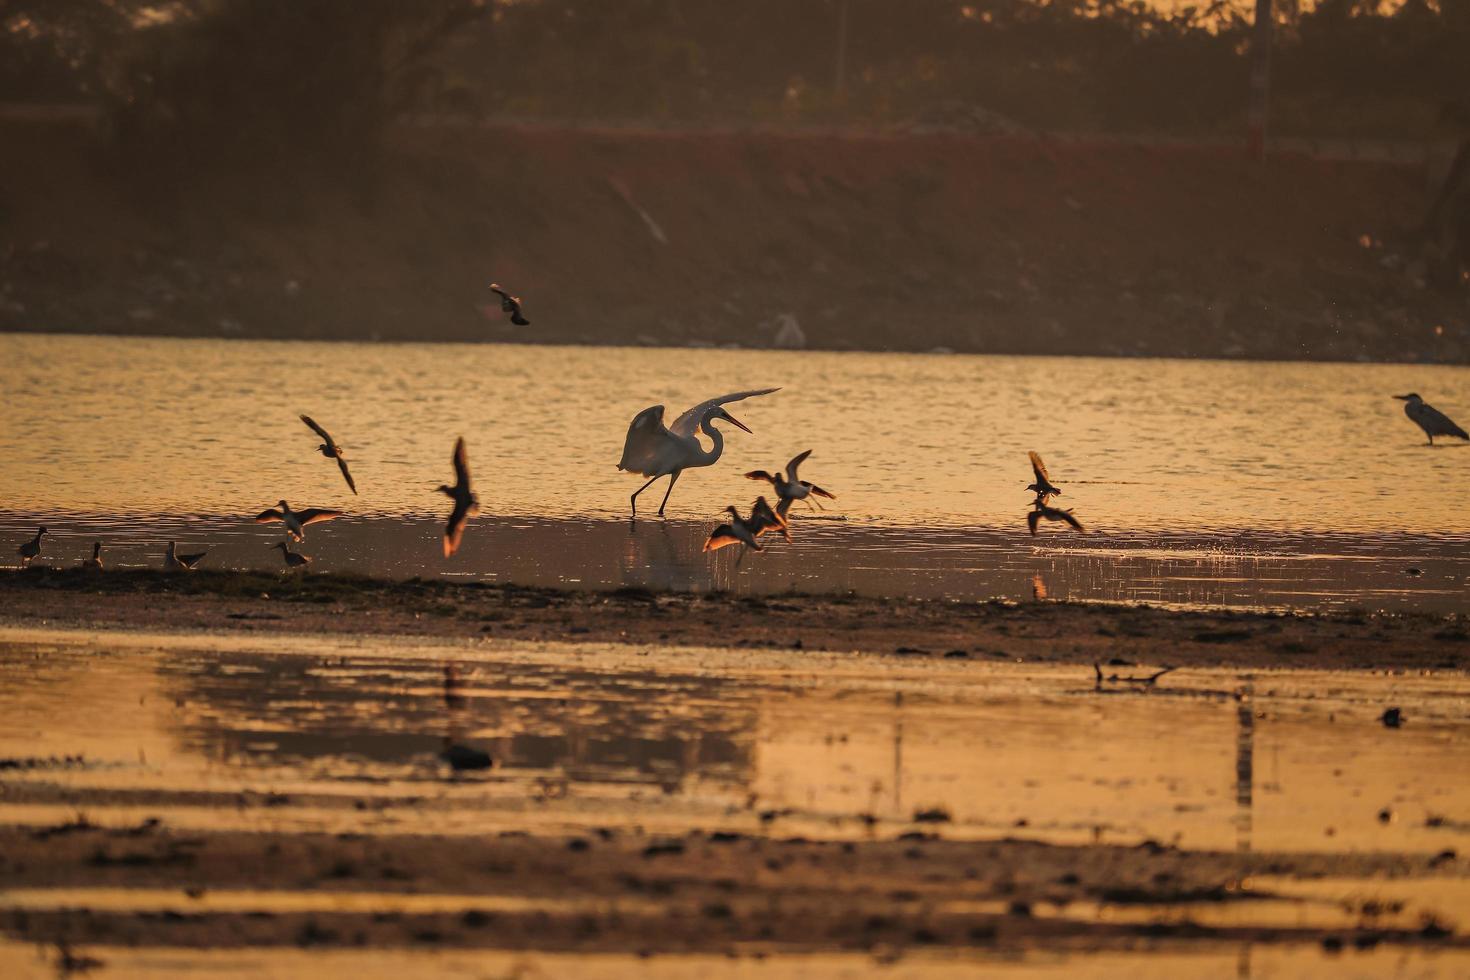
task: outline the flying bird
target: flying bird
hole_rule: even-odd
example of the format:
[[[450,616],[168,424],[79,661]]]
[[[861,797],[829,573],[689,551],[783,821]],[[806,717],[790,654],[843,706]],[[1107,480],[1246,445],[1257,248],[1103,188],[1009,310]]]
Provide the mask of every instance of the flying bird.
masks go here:
[[[285,565],[289,568],[306,567],[312,560],[310,556],[291,550],[285,542],[278,542],[267,547],[280,549]]]
[[[298,543],[304,540],[304,529],[306,525],[330,520],[344,516],[344,512],[328,509],[306,509],[299,511],[292,511],[285,500],[279,500],[277,509],[269,509],[258,514],[253,520],[257,523],[283,522],[289,535]]]
[[[775,392],[780,388],[769,388],[728,394],[702,402],[679,416],[670,428],[663,423],[664,405],[653,406],[638,413],[630,424],[619,469],[649,477],[648,481],[631,495],[632,514],[636,517],[636,498],[660,477],[670,476],[668,488],[658,511],[661,517],[673,487],[684,469],[713,465],[723,452],[723,436],[713,423],[722,419],[749,433],[750,429],[723,409],[723,404]],[[712,447],[706,451],[696,434],[701,431],[712,439]]]
[[[1447,436],[1470,440],[1470,436],[1458,425],[1441,412],[1424,402],[1417,392],[1393,397],[1405,402],[1404,413],[1424,431],[1432,447],[1434,436]]]
[[[1065,510],[1048,506],[1045,502],[1045,495],[1038,493],[1033,510],[1026,516],[1031,535],[1036,536],[1038,524],[1042,519],[1051,522],[1063,522],[1080,532],[1085,531],[1084,527],[1072,513],[1071,509]]]
[[[324,457],[335,460],[344,479],[353,493],[357,494],[354,480],[350,472],[341,447],[337,444],[326,430],[307,415],[301,414],[300,419],[319,435],[324,442],[317,449]]]
[[[100,570],[104,567],[101,557],[102,541],[94,541],[92,557],[82,560],[81,567],[87,570]]]
[[[164,561],[165,569],[171,571],[192,571],[207,554],[207,551],[194,554],[182,555],[177,553],[175,541],[169,541]]]
[[[730,521],[715,528],[703,546],[705,552],[715,551],[728,546],[740,544],[757,551],[764,549],[757,539],[768,530],[774,529],[786,532],[786,522],[771,507],[763,496],[754,501],[750,517],[742,518],[738,509],[732,505],[724,509],[730,516]]]
[[[814,484],[800,479],[798,475],[798,466],[811,455],[812,450],[807,450],[794,457],[788,464],[784,475],[780,472],[773,474],[763,470],[752,471],[744,474],[746,478],[771,483],[778,496],[776,511],[784,519],[793,503],[798,500],[805,500],[809,506],[814,504],[821,509],[821,504],[811,497],[835,499],[835,495]]]
[[[436,489],[450,498],[455,503],[445,525],[443,537],[444,557],[452,556],[458,549],[467,519],[480,513],[478,497],[472,491],[464,439],[460,436],[455,446],[453,457],[456,480],[455,486],[441,485]]]
[[[508,314],[511,323],[518,326],[525,326],[530,324],[529,320],[525,318],[522,312],[520,298],[510,294],[497,284],[493,282],[488,288],[500,298],[502,311]]]
[[[1059,495],[1063,492],[1050,482],[1046,467],[1038,453],[1032,451],[1028,454],[1032,465],[1034,476],[1034,482],[1025,488],[1035,493],[1043,500],[1047,497],[1054,495]]]
[[[47,527],[39,527],[34,539],[25,542],[17,548],[17,553],[21,559],[22,567],[28,566],[32,560],[41,554],[42,539],[45,534],[49,533]]]

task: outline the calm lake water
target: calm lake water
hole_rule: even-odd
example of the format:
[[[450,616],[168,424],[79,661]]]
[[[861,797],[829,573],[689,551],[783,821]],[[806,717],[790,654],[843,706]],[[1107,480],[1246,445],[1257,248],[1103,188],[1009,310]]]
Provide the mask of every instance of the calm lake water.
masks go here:
[[[100,535],[115,566],[156,565],[168,538],[210,554],[205,567],[273,566],[279,530],[246,521],[284,495],[294,505],[345,509],[352,518],[311,528],[304,549],[321,567],[400,575],[462,575],[535,584],[648,585],[680,588],[849,589],[886,594],[1030,597],[1040,585],[1053,598],[1118,598],[1190,604],[1468,609],[1470,448],[1428,447],[1391,395],[1412,389],[1463,422],[1470,418],[1470,370],[1453,367],[486,345],[379,345],[15,335],[0,337],[5,415],[0,420],[0,526],[7,556],[36,520],[53,527],[47,559],[72,565]],[[730,406],[754,434],[733,431],[718,465],[684,474],[663,521],[654,518],[663,482],[641,499],[651,519],[628,523],[628,495],[642,482],[615,469],[628,423],[644,406],[665,403],[670,418],[702,399],[729,391],[780,384],[780,393]],[[746,469],[775,469],[805,448],[815,450],[802,473],[838,494],[825,514],[796,511],[795,541],[736,563],[733,549],[708,557],[698,547],[726,504],[747,504],[764,488],[740,477]],[[450,453],[456,436],[465,436],[484,509],[455,560],[442,560],[435,540],[445,502],[431,488],[451,478]],[[1046,528],[1037,539],[1025,534],[1029,448],[1041,452],[1089,534]],[[347,451],[361,494],[353,497],[296,416],[304,411],[325,424]]]

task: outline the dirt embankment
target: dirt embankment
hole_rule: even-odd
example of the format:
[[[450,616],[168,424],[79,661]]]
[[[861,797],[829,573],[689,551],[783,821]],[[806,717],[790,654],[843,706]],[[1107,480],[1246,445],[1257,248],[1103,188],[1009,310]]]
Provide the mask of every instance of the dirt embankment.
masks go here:
[[[200,179],[144,191],[118,174],[84,128],[33,123],[4,123],[0,180],[0,329],[261,337],[772,345],[782,313],[793,316],[809,348],[1461,361],[1470,356],[1470,311],[1464,298],[1423,286],[1409,257],[1432,188],[1421,167],[1281,158],[1263,168],[1224,150],[1077,144],[1016,138],[599,132],[531,128],[405,128],[396,132],[371,193],[332,184],[294,194]],[[533,326],[515,331],[487,302],[491,278],[523,295]],[[279,187],[301,184],[300,175],[282,174]]]

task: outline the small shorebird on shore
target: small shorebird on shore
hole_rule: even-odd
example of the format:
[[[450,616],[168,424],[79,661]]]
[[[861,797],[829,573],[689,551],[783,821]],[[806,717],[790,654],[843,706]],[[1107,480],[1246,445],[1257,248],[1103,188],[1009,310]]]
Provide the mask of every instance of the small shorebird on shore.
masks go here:
[[[1392,396],[1396,399],[1404,401],[1405,414],[1424,431],[1431,447],[1435,436],[1448,436],[1470,441],[1470,434],[1441,412],[1424,402],[1419,394],[1411,393],[1406,395]]]
[[[1059,495],[1063,492],[1050,482],[1046,467],[1038,453],[1032,451],[1028,453],[1033,468],[1034,480],[1026,489],[1035,493],[1043,500],[1048,496]]]
[[[510,323],[519,326],[525,326],[531,323],[523,314],[519,297],[513,296],[496,283],[492,283],[488,288],[500,298],[502,312],[509,314]]]
[[[1044,494],[1038,493],[1033,504],[1033,509],[1027,516],[1027,522],[1031,535],[1036,536],[1039,522],[1043,520],[1051,522],[1063,522],[1080,532],[1086,530],[1070,509],[1065,510],[1048,506],[1045,502],[1046,498]]]
[[[467,519],[480,513],[479,500],[472,490],[471,477],[467,462],[467,452],[463,437],[458,437],[452,459],[456,480],[453,486],[442,484],[435,490],[449,497],[453,502],[453,507],[447,520],[443,534],[443,552],[446,558],[452,556],[459,547]]]
[[[768,530],[775,529],[786,533],[786,523],[771,507],[763,496],[754,501],[750,517],[744,519],[734,505],[724,508],[730,516],[730,522],[715,527],[702,548],[706,552],[715,551],[728,546],[740,544],[757,551],[764,549],[757,539]]]
[[[809,507],[815,504],[817,509],[826,509],[812,497],[835,499],[835,495],[814,484],[800,479],[798,475],[798,468],[811,454],[812,450],[806,450],[790,460],[784,474],[780,472],[773,474],[763,470],[750,471],[744,474],[747,479],[768,482],[773,486],[778,497],[776,511],[784,519],[793,503],[799,500],[805,501]]]
[[[84,569],[93,570],[100,570],[104,567],[101,557],[102,541],[94,541],[92,557],[81,560],[80,566]]]
[[[28,566],[30,562],[41,554],[42,539],[45,534],[49,533],[47,527],[41,526],[32,540],[25,542],[16,549],[23,567]]]
[[[312,560],[310,556],[291,550],[285,542],[278,542],[267,547],[280,549],[285,565],[289,568],[298,568],[307,566]]]
[[[343,512],[329,509],[306,509],[299,511],[292,511],[284,499],[278,502],[278,509],[269,509],[258,514],[253,520],[257,523],[267,523],[279,521],[284,523],[289,534],[298,543],[304,540],[304,527],[310,524],[327,521],[344,516]]]
[[[622,458],[617,465],[619,469],[649,477],[648,481],[630,496],[632,515],[636,518],[636,501],[638,496],[660,477],[670,476],[668,487],[657,514],[662,516],[673,487],[684,469],[709,466],[718,461],[723,451],[723,434],[712,424],[717,420],[728,421],[749,434],[751,430],[720,407],[726,403],[776,392],[780,388],[769,388],[728,394],[702,402],[679,416],[671,427],[663,423],[665,407],[660,405],[643,410],[635,416],[627,432]],[[712,439],[712,447],[705,451],[697,433],[701,431]]]
[[[164,561],[164,569],[171,571],[190,571],[194,570],[203,557],[207,556],[207,551],[194,554],[177,554],[175,541],[169,541]]]
[[[343,477],[353,494],[357,494],[354,480],[350,472],[341,447],[335,441],[326,430],[307,415],[301,414],[300,419],[319,435],[323,442],[317,449],[326,458],[335,460]]]

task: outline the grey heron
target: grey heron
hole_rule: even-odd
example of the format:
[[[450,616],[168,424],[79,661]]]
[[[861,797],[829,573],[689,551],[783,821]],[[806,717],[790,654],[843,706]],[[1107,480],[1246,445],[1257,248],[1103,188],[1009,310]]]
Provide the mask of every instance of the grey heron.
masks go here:
[[[749,518],[742,518],[737,507],[729,506],[724,510],[730,515],[730,521],[715,528],[703,546],[705,552],[715,551],[728,546],[740,544],[757,551],[764,549],[757,539],[768,530],[775,529],[786,533],[786,522],[772,509],[763,495],[754,502]]]
[[[1032,450],[1028,454],[1033,468],[1034,480],[1026,489],[1035,493],[1042,499],[1054,495],[1059,495],[1063,492],[1050,482],[1048,473],[1045,465],[1039,454]]]
[[[278,509],[269,509],[258,514],[253,520],[257,523],[283,522],[289,535],[298,543],[304,540],[304,528],[308,525],[333,519],[344,516],[343,512],[335,510],[310,508],[299,511],[293,511],[284,499],[278,502]]]
[[[207,551],[194,554],[178,554],[176,548],[176,542],[169,541],[164,561],[165,569],[171,571],[192,571],[207,554]]]
[[[280,549],[284,563],[289,568],[299,568],[304,567],[310,563],[312,559],[308,556],[302,553],[291,550],[285,542],[278,542],[267,547]]]
[[[715,420],[724,420],[749,433],[750,429],[723,409],[723,404],[775,392],[779,387],[733,393],[704,401],[679,416],[671,427],[663,423],[665,407],[660,405],[643,410],[633,420],[628,430],[619,469],[649,477],[648,481],[630,496],[630,505],[636,518],[636,498],[663,475],[671,478],[658,512],[662,516],[673,487],[684,469],[713,465],[723,452],[723,435],[713,424]],[[712,439],[712,447],[705,451],[697,433],[701,431]]]
[[[523,316],[519,297],[513,296],[496,283],[492,283],[488,288],[500,298],[502,311],[508,314],[511,323],[518,326],[526,326],[531,322]]]
[[[1432,447],[1434,436],[1447,436],[1470,440],[1470,435],[1458,425],[1441,412],[1424,402],[1418,393],[1392,396],[1405,402],[1404,409],[1406,415],[1424,431]]]
[[[813,497],[835,499],[835,495],[814,484],[800,479],[798,475],[798,468],[810,455],[813,450],[806,450],[790,460],[784,474],[780,472],[773,474],[763,470],[752,471],[744,474],[746,478],[770,483],[774,488],[778,497],[776,511],[784,519],[794,501],[805,500],[810,507],[814,502],[819,509],[821,504],[811,499]]]
[[[22,566],[28,566],[32,560],[41,555],[42,539],[45,534],[49,533],[48,528],[41,526],[32,540],[25,542],[17,548],[17,554],[21,557]]]
[[[102,541],[94,541],[92,557],[82,560],[80,567],[87,570],[100,570],[104,567],[101,557]]]
[[[350,472],[341,448],[326,430],[307,415],[301,414],[300,419],[319,435],[323,442],[317,449],[324,457],[335,460],[343,477],[353,494],[357,494],[354,480]]]
[[[445,494],[453,501],[453,507],[446,523],[443,535],[443,550],[445,557],[452,556],[458,549],[467,519],[480,513],[480,505],[477,497],[472,490],[465,443],[463,437],[459,437],[455,446],[452,461],[456,477],[455,486],[441,485],[435,491]]]

